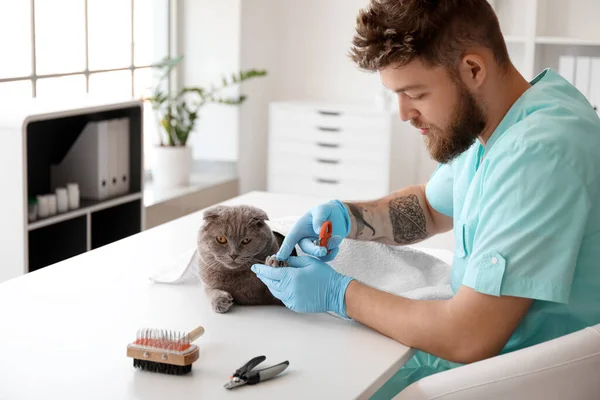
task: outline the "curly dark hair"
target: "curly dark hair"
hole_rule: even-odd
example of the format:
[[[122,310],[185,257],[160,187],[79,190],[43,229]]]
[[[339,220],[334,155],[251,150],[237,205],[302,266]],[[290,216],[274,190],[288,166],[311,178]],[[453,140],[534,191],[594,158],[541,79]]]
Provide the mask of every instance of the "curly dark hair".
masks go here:
[[[373,72],[392,65],[401,67],[418,58],[427,66],[444,66],[453,72],[467,50],[475,46],[484,46],[492,51],[498,64],[505,70],[511,62],[496,14],[487,0],[371,0],[367,7],[360,10],[357,19],[356,30],[349,56],[361,69]]]

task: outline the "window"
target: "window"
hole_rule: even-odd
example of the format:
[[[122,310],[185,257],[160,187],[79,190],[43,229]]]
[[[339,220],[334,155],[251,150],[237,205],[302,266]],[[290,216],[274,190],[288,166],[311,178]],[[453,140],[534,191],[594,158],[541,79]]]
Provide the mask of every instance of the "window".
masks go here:
[[[39,98],[52,98],[90,94],[97,95],[118,95],[139,97],[148,92],[154,82],[154,71],[150,66],[170,53],[170,0],[20,0],[11,3],[0,12],[0,49],[5,56],[0,64],[0,96],[14,98],[34,97]],[[155,142],[157,126],[149,105],[145,105],[144,140],[146,146],[151,146]]]

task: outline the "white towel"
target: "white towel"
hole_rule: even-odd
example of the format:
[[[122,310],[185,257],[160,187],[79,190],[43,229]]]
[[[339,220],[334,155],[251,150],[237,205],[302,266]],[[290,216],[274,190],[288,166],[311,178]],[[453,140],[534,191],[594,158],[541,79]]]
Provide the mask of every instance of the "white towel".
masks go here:
[[[156,283],[182,284],[187,283],[199,282],[200,278],[197,267],[199,259],[196,247],[193,247],[179,255],[173,262],[167,265],[150,277],[150,279]]]
[[[453,296],[449,283],[450,265],[440,259],[415,248],[404,246],[391,246],[379,243],[359,241],[346,239],[340,245],[340,251],[334,260],[328,263],[337,271],[352,277],[369,286],[394,294],[413,299],[447,299]],[[197,269],[197,250],[193,248],[184,253],[170,265],[150,277],[154,282],[180,284],[200,281]],[[271,229],[285,236],[299,217],[293,216],[266,221]],[[296,246],[299,255],[305,254]]]
[[[342,241],[338,255],[329,265],[340,273],[350,276],[369,286],[391,293],[412,299],[429,300],[450,298],[453,294],[450,288],[450,266],[439,258],[412,247],[404,246],[391,246],[379,243],[359,241],[347,239]],[[196,249],[192,248],[182,254],[172,263],[150,277],[156,283],[184,284],[201,281],[197,270],[198,254]],[[299,217],[294,216],[267,221],[271,229],[285,236]],[[296,250],[300,256],[306,254],[296,245]]]

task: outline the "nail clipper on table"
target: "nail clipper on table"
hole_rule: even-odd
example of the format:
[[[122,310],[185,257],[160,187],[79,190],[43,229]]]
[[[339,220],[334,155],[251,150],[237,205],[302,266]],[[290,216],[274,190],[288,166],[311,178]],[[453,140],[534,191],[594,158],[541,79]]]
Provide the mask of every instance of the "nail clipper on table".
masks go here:
[[[269,379],[273,378],[283,372],[289,365],[289,361],[285,361],[270,367],[258,370],[253,370],[257,365],[266,360],[266,356],[259,356],[252,359],[235,371],[235,372],[228,382],[223,386],[227,389],[231,389],[246,384],[253,385]]]

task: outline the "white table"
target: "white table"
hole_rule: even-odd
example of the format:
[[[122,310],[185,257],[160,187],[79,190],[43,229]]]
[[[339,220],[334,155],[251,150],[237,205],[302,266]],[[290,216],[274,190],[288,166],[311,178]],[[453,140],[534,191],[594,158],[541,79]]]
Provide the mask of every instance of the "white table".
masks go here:
[[[236,307],[228,314],[220,315],[212,312],[199,285],[166,285],[152,283],[147,277],[193,246],[201,217],[199,212],[21,277],[0,284],[0,342],[3,347],[0,358],[0,399],[163,399],[167,397],[179,399],[301,399],[340,399],[367,398],[411,357],[412,350],[364,326],[325,314],[297,314],[283,307]],[[131,358],[126,357],[126,345],[134,340],[137,329],[143,327],[188,330],[203,324],[207,333],[196,342],[201,348],[200,358],[193,366],[192,373],[184,376],[170,376],[133,369]],[[227,204],[253,204],[266,210],[271,218],[301,214],[324,199],[253,192],[225,202]],[[264,355],[268,358],[260,367],[290,360],[290,367],[282,376],[255,386],[244,386],[228,392],[223,386],[235,369],[256,355]]]

